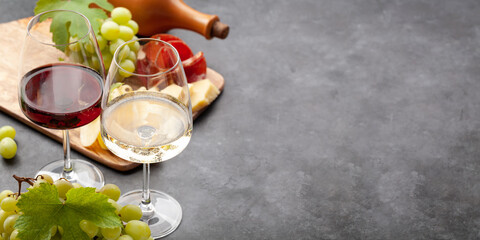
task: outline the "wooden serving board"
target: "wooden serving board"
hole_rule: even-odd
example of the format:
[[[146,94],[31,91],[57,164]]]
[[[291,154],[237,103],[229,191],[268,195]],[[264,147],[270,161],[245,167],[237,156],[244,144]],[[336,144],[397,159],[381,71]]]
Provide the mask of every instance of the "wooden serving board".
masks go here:
[[[18,70],[21,48],[26,35],[26,27],[30,18],[26,18],[6,23],[0,24],[0,57],[0,110],[10,115],[16,119],[48,136],[62,143],[62,132],[58,130],[52,130],[40,127],[26,118],[19,107],[17,85],[19,81]],[[70,139],[72,148],[90,158],[96,161],[119,171],[126,171],[134,168],[140,164],[134,163],[122,159],[116,156],[109,151],[101,148],[97,142],[89,147],[83,147],[80,143],[79,129],[70,130]],[[224,87],[224,79],[220,74],[211,69],[207,69],[207,78],[222,91]],[[45,24],[40,28],[45,28],[45,35],[49,35],[49,24]],[[205,109],[193,113],[194,119]]]

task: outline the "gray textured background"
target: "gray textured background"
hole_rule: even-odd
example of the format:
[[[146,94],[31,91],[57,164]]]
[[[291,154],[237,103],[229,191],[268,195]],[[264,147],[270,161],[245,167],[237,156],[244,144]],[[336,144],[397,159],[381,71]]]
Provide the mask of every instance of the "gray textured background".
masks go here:
[[[183,223],[168,239],[480,239],[480,162],[480,2],[476,0],[437,1],[401,0],[276,0],[186,0],[190,5],[201,11],[219,15],[222,21],[232,26],[227,40],[206,40],[195,33],[182,30],[170,31],[185,40],[194,51],[204,51],[209,66],[222,74],[226,80],[225,90],[216,102],[195,123],[192,141],[185,151],[175,159],[155,166],[152,170],[152,187],[170,193],[184,208]],[[4,114],[0,114],[0,125],[14,125],[18,131],[18,154],[14,160],[0,160],[1,188],[15,188],[15,181],[7,176],[13,173],[30,177],[42,165],[62,155],[61,145],[25,126]],[[5,22],[31,15],[35,0],[0,0],[0,21]],[[108,182],[119,184],[124,192],[141,187],[141,168],[123,174],[100,165]]]

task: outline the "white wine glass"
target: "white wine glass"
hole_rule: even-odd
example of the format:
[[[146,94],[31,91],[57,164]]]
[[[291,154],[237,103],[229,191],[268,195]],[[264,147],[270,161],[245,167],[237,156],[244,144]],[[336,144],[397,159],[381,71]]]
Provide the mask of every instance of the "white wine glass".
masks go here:
[[[116,155],[126,160],[143,164],[143,188],[126,193],[117,201],[121,204],[138,204],[143,212],[142,221],[148,222],[154,238],[166,236],[175,230],[181,222],[182,216],[182,210],[180,204],[172,197],[165,193],[150,189],[150,164],[168,160],[176,156],[183,151],[190,141],[193,126],[191,102],[187,82],[181,61],[175,48],[160,39],[142,38],[127,42],[117,48],[107,76],[102,103],[102,112],[101,116],[102,136],[107,148]]]
[[[69,130],[83,126],[98,118],[101,112],[101,100],[105,77],[105,71],[98,43],[89,21],[85,16],[77,12],[68,10],[53,10],[38,14],[31,19],[27,26],[27,32],[20,56],[18,95],[21,109],[25,116],[35,124],[45,128],[63,130],[63,146],[64,158],[47,164],[40,169],[37,174],[49,174],[53,179],[64,178],[73,183],[78,183],[84,186],[99,188],[104,185],[104,178],[102,172],[95,166],[88,161],[70,158],[70,151]],[[55,31],[64,33],[61,38],[54,38],[48,30],[49,22],[54,18],[69,19],[65,25],[57,25]],[[75,31],[75,36],[69,33]]]

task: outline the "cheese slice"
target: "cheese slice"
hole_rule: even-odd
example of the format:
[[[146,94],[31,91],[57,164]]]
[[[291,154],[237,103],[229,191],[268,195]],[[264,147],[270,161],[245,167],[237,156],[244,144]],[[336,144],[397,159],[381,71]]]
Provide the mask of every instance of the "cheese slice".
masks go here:
[[[192,107],[192,111],[195,112],[200,110],[208,105],[216,99],[220,92],[218,88],[208,79],[202,79],[204,80],[197,81],[193,83],[192,84],[190,88],[190,92]]]
[[[175,84],[172,84],[168,86],[160,91],[162,93],[167,94],[179,100],[180,101],[185,103],[185,91],[183,91],[183,88]]]

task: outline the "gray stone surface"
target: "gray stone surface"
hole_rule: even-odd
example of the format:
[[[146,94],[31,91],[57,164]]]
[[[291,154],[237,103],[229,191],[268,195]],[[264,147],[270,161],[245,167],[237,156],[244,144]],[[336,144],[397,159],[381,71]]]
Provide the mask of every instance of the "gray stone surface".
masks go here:
[[[188,0],[189,4],[198,10],[219,15],[222,21],[232,26],[227,40],[206,40],[195,33],[182,30],[170,31],[186,40],[194,51],[204,51],[210,67],[223,74],[226,80],[225,90],[216,102],[195,123],[192,141],[185,151],[175,159],[154,166],[152,170],[152,187],[169,193],[180,202],[184,210],[183,223],[167,239],[480,239],[480,93],[480,2],[475,0],[437,1],[407,0],[320,0],[278,1]],[[10,174],[33,175],[38,168],[62,154],[61,145],[1,113],[0,125],[11,124],[18,130],[19,155],[13,160],[0,160],[1,189],[16,187]],[[30,15],[35,1],[0,0],[0,21],[5,22]],[[141,168],[123,174],[100,165],[107,181],[121,185],[122,191],[137,189],[141,183]]]

